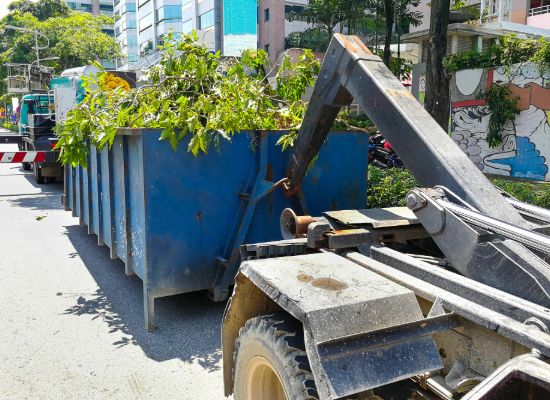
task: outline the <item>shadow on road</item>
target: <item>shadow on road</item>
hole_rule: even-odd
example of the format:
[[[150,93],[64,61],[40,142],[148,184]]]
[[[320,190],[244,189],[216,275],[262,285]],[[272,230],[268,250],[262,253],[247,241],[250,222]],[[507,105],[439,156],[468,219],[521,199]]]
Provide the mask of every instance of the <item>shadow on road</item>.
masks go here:
[[[144,329],[142,280],[135,276],[129,277],[125,275],[123,262],[119,260],[110,260],[107,247],[98,247],[96,235],[87,235],[85,227],[75,226],[66,226],[66,233],[86,267],[100,288],[92,295],[83,295],[78,298],[75,305],[65,312],[77,316],[89,315],[96,319],[100,318],[108,325],[112,333],[120,332],[121,338],[112,344],[119,347],[130,344],[139,345],[147,356],[158,361],[163,361],[178,358],[184,361],[197,363],[207,370],[212,371],[220,368],[218,364],[221,358],[220,329],[224,304],[213,303],[200,293],[193,293],[156,299],[156,324],[159,328],[151,334]],[[67,257],[76,257],[73,252]]]
[[[21,194],[9,195],[10,198],[6,200],[15,206],[27,208],[34,210],[50,210],[62,208],[60,197],[61,191],[60,189],[44,190],[40,193],[28,194]],[[11,198],[14,196],[19,196],[16,198]],[[57,184],[52,185],[48,185],[52,187]]]
[[[39,189],[39,192],[29,193],[12,193],[0,195],[0,199],[4,198],[9,203],[19,207],[28,208],[34,210],[47,210],[60,209],[62,208],[60,195],[62,194],[63,188],[63,182],[50,183],[46,184],[37,184],[34,179],[33,173],[29,172],[23,171],[20,165],[13,165],[7,169],[9,172],[0,176],[10,177],[23,175],[25,178],[35,189]],[[32,192],[31,188],[28,192]]]

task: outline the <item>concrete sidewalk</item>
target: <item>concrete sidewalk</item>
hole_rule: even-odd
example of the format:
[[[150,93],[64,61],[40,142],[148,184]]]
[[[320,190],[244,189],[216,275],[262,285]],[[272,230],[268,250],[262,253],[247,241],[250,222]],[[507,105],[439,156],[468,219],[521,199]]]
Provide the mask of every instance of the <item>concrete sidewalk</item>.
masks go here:
[[[0,164],[0,292],[3,298],[0,307],[0,399],[224,399],[221,367],[220,326],[224,305],[212,303],[200,294],[184,295],[157,300],[157,332],[147,333],[143,327],[142,284],[139,278],[125,276],[123,263],[109,259],[107,247],[97,247],[97,237],[87,235],[76,219],[62,209],[60,202],[62,184],[36,185],[31,175],[23,172],[18,164]],[[0,151],[16,150],[13,145],[0,145]]]

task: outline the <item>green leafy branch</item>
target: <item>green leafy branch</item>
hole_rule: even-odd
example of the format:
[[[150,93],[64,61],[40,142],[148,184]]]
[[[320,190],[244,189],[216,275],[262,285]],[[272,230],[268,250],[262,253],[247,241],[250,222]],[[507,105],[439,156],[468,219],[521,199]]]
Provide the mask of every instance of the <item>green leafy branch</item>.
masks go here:
[[[517,104],[519,99],[513,97],[511,90],[507,85],[497,83],[493,83],[488,90],[481,94],[481,96],[486,98],[488,107],[490,112],[489,129],[486,139],[490,147],[498,147],[502,142],[502,131],[505,125],[510,122],[513,122],[516,116],[520,111]]]
[[[199,44],[197,34],[183,35],[177,43],[170,34],[162,49],[162,59],[159,65],[151,68],[146,76],[147,85],[127,91],[121,88],[105,91],[98,84],[104,75],[86,79],[84,85],[87,95],[82,103],[68,113],[65,123],[58,128],[60,159],[63,163],[86,165],[88,142],[100,149],[112,144],[119,128],[157,128],[161,130],[160,140],[167,141],[175,150],[183,139],[188,138],[188,151],[197,156],[200,152],[207,153],[212,144],[217,147],[221,139],[230,141],[234,133],[247,130],[262,130],[285,129],[295,132],[299,129],[305,108],[302,98],[307,88],[312,85],[319,70],[319,63],[310,51],[304,51],[296,62],[291,62],[289,56],[284,56],[272,82],[267,75],[268,56],[263,50],[246,50],[240,58],[222,59],[219,53],[211,53],[206,46]]]

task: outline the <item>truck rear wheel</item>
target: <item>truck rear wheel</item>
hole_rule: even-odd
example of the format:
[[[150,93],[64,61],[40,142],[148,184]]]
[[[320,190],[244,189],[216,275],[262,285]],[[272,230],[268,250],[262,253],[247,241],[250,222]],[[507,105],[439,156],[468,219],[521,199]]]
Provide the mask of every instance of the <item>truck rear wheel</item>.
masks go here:
[[[249,319],[240,331],[235,345],[233,374],[234,384],[235,400],[310,400],[319,399],[305,350],[302,325],[285,314],[275,314]]]
[[[36,183],[41,184],[43,184],[45,180],[42,174],[39,166],[37,162],[33,163],[33,168],[34,176]]]

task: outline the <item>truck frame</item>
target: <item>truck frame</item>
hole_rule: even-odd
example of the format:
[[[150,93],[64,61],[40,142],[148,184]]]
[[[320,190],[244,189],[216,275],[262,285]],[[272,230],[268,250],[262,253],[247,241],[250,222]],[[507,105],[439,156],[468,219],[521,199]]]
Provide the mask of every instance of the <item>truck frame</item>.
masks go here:
[[[336,34],[329,45],[288,169],[287,193],[295,193],[342,106],[357,102],[385,136],[422,186],[409,192],[404,208],[328,211],[319,216],[298,216],[286,209],[281,216],[282,241],[244,245],[241,249],[242,263],[223,319],[222,340],[225,395],[234,394],[235,400],[288,399],[380,399],[388,393],[394,398],[435,399],[550,399],[550,268],[546,261],[550,252],[550,237],[546,235],[550,221],[550,211],[519,202],[496,189],[381,62],[356,37]],[[396,395],[405,385],[407,394]]]

